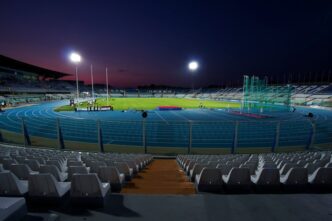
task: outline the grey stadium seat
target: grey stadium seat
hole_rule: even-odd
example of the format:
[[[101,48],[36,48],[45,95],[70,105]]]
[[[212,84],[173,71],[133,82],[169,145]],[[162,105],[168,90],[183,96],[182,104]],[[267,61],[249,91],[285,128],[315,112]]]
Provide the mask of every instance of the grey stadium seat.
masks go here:
[[[196,189],[198,192],[221,192],[223,187],[222,174],[220,169],[218,169],[204,168],[201,172],[200,174],[196,175],[195,179],[195,183]]]
[[[66,180],[68,176],[68,174],[63,172],[59,172],[61,171],[54,165],[42,165],[40,168],[40,173],[49,173],[51,174],[55,177],[57,181],[62,182]]]
[[[17,162],[21,164],[22,162],[23,164],[26,158],[23,156],[15,156],[17,157],[13,157]]]
[[[238,191],[240,192],[245,191],[249,191],[251,182],[250,177],[250,170],[247,168],[232,168],[228,175],[223,175],[222,178],[224,183],[227,190],[228,191]]]
[[[25,195],[28,191],[28,181],[19,180],[14,174],[8,171],[9,172],[0,172],[0,195],[11,196],[21,196]]]
[[[221,169],[222,175],[228,175],[231,170],[233,167],[232,165],[220,164],[219,165],[218,163],[217,168]]]
[[[132,168],[133,170],[133,174],[137,174],[139,170],[139,166],[134,162],[136,161],[130,160],[125,162],[128,164],[129,168]]]
[[[192,169],[196,162],[194,161],[190,161],[190,163],[186,166],[185,170],[187,175],[190,175],[190,170]]]
[[[125,181],[125,176],[123,173],[119,173],[118,169],[116,167],[108,166],[106,167],[100,167],[98,173],[98,175],[102,182],[106,182],[110,183],[112,192],[120,192]]]
[[[123,162],[118,162],[115,164],[120,173],[126,174],[125,175],[125,179],[126,181],[130,181],[133,175],[133,169],[131,168],[129,168],[128,164]]]
[[[29,197],[40,199],[41,198],[46,198],[44,199],[51,198],[60,199],[69,191],[70,187],[70,182],[59,182],[55,179],[53,175],[52,175],[48,173],[46,174],[37,174],[29,176]]]
[[[67,164],[68,168],[70,166],[84,166],[84,163],[81,161],[68,161]]]
[[[70,192],[71,200],[75,203],[80,203],[86,204],[84,203],[102,205],[104,204],[104,200],[108,193],[110,189],[110,184],[108,183],[102,183],[99,179],[97,175],[98,174],[92,173],[90,174],[75,174],[72,176],[71,189],[71,194]]]
[[[276,167],[275,169],[271,168],[262,168],[254,175],[251,176],[251,182],[256,186],[254,186],[257,191],[268,191],[279,190],[280,186],[280,174],[278,169]]]
[[[202,164],[196,163],[190,171],[190,175],[189,176],[191,181],[194,182],[195,180],[196,175],[201,173],[202,170],[206,167],[208,166],[206,164]]]
[[[269,163],[265,162],[262,166],[262,168],[270,168],[277,169],[277,165],[274,164],[276,163],[271,162],[267,162]]]
[[[324,191],[331,191],[332,189],[332,168],[324,168],[320,167],[312,174],[308,177],[308,181],[310,185],[313,190]]]
[[[4,169],[2,164],[0,164],[0,172],[3,172],[8,171]]]
[[[308,172],[307,168],[292,168],[286,173],[288,174],[283,175],[280,177],[280,181],[282,185],[285,190],[289,190],[297,192],[302,191],[307,187],[308,181]]]
[[[99,169],[99,167],[103,166],[107,166],[105,162],[92,162],[90,165],[90,173],[97,173]]]
[[[332,163],[328,163],[324,166],[327,168],[332,168]]]
[[[89,173],[88,168],[87,168],[84,166],[69,166],[68,169],[68,180],[72,180],[71,179],[73,175],[74,174],[78,173],[79,174],[87,174]]]
[[[54,165],[58,168],[60,172],[64,172],[66,171],[66,167],[62,164],[60,160],[47,160],[46,163],[46,165]]]
[[[0,197],[0,220],[10,221],[17,220],[22,220],[27,213],[26,201],[25,200],[23,197]]]
[[[35,171],[39,171],[40,167],[40,162],[39,164],[38,160],[34,159],[27,159],[23,162],[26,164],[31,168],[31,170]]]
[[[41,157],[34,157],[33,159],[37,160],[38,161],[40,165],[42,165],[46,164],[46,162],[45,158]]]
[[[25,164],[12,164],[10,167],[10,171],[16,175],[20,180],[28,180],[29,175],[34,174],[38,174],[38,172],[34,171],[31,170],[30,167]]]
[[[285,163],[280,170],[280,174],[283,175],[284,175],[292,168],[299,167],[297,164],[291,163]]]
[[[308,173],[309,175],[313,173],[315,171],[320,167],[321,167],[319,163],[307,163],[304,167],[308,169]]]
[[[13,164],[17,164],[17,161],[14,159],[4,159],[2,163],[3,164],[3,168],[6,170],[9,170],[11,165]]]
[[[243,164],[239,167],[242,168],[248,168],[250,172],[250,175],[254,175],[257,167],[257,163],[246,163],[248,164]]]

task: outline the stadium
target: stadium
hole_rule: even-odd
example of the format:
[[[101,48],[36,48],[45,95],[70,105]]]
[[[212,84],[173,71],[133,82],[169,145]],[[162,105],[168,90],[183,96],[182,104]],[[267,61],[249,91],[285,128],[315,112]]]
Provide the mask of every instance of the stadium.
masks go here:
[[[314,73],[288,73],[279,78],[272,74],[240,73],[234,83],[226,85],[200,86],[111,86],[110,79],[114,85],[117,78],[112,76],[107,66],[98,73],[98,67],[89,64],[87,74],[82,73],[83,63],[91,62],[81,54],[73,51],[64,55],[70,64],[71,72],[67,72],[62,68],[55,69],[4,54],[0,56],[0,220],[185,220],[331,220],[332,184],[332,74],[328,69]],[[191,59],[184,66],[188,74],[197,74],[204,68],[201,59]]]

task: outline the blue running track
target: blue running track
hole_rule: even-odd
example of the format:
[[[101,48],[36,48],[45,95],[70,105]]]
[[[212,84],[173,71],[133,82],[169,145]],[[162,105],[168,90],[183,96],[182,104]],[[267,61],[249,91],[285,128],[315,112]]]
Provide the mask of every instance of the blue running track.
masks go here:
[[[192,147],[207,148],[231,148],[235,145],[239,148],[247,148],[272,147],[276,142],[276,134],[278,122],[280,126],[278,147],[300,146],[307,147],[314,132],[314,144],[332,144],[332,111],[308,108],[297,108],[296,112],[279,112],[267,113],[272,117],[264,119],[256,119],[232,114],[225,110],[200,109],[175,111],[149,111],[145,125],[147,145],[151,147],[185,147],[189,145],[190,123],[192,127]],[[0,114],[0,129],[22,134],[22,118],[23,118],[29,135],[54,139],[57,139],[57,118],[60,124],[64,140],[94,143],[98,143],[97,122],[100,121],[104,144],[109,144],[142,146],[143,126],[141,112],[131,111],[123,112],[119,111],[91,112],[54,112],[53,109],[58,106],[68,104],[68,101],[58,101],[7,110]],[[316,125],[314,129],[309,119],[303,115],[309,112],[314,113],[313,121]],[[237,140],[234,139],[237,127]]]

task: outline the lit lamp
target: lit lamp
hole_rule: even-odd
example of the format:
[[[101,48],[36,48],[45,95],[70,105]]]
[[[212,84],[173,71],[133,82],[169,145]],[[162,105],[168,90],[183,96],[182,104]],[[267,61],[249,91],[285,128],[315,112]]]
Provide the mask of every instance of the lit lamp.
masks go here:
[[[194,61],[191,61],[188,65],[188,69],[193,72],[197,70],[199,67],[199,66],[198,62]]]
[[[190,72],[194,72],[197,71],[198,67],[199,69],[199,63],[196,61],[191,61],[190,63],[189,61],[188,68]],[[192,88],[194,91],[194,87],[192,82]]]
[[[75,92],[77,92],[76,97],[76,102],[78,103],[79,96],[79,92],[78,77],[78,65],[81,61],[81,57],[78,53],[74,52],[72,52],[69,57],[70,61],[75,64],[76,64],[75,72],[76,76],[76,87],[77,91]]]

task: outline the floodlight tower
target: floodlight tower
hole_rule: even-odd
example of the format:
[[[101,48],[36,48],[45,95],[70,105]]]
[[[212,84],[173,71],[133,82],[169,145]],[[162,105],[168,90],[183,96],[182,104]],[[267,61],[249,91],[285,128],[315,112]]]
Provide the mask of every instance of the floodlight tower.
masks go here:
[[[94,100],[94,85],[93,72],[93,68],[92,63],[90,68],[91,76],[91,87],[92,85],[91,91],[91,95],[94,103],[95,98]]]
[[[188,70],[192,73],[196,72],[197,71],[199,67],[199,63],[196,61],[190,61],[188,64]],[[193,81],[192,83],[192,88],[194,91]]]
[[[76,78],[76,91],[77,89],[76,94],[77,92],[76,97],[76,102],[78,103],[79,96],[79,92],[78,75],[78,65],[81,61],[81,57],[80,54],[76,53],[77,52],[72,52],[69,57],[70,61],[75,64],[76,64],[75,70]]]
[[[108,82],[109,84],[108,79],[108,69],[106,66],[106,90],[107,96],[106,101],[107,99],[107,107],[109,104],[108,100],[109,98],[109,87]]]

